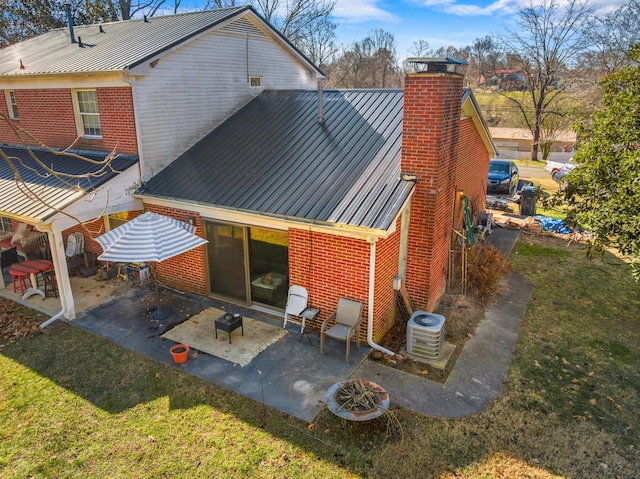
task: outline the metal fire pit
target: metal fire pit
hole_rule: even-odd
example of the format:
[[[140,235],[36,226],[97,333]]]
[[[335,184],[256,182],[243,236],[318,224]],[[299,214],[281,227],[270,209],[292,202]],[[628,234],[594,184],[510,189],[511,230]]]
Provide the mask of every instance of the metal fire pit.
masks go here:
[[[355,421],[364,421],[373,419],[378,417],[385,413],[389,407],[390,401],[389,394],[380,386],[370,381],[357,379],[351,379],[336,383],[329,388],[325,395],[325,399],[328,409],[334,414],[344,419]],[[369,391],[373,394],[374,401],[375,405],[367,409],[350,409],[345,407],[339,400],[339,394],[354,383],[360,383]]]

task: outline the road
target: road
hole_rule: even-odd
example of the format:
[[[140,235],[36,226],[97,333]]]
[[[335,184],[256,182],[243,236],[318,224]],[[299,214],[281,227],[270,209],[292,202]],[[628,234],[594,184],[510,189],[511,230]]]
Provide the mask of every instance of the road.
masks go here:
[[[518,169],[520,178],[526,179],[530,179],[538,177],[546,177],[550,176],[550,173],[545,171],[542,167],[519,166]]]

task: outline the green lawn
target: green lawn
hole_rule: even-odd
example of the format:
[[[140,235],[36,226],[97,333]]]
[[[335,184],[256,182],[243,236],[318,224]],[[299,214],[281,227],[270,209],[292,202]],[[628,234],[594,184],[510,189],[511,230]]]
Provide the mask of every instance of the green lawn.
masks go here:
[[[514,269],[533,282],[533,297],[523,323],[510,371],[501,395],[481,414],[454,420],[429,418],[394,408],[403,429],[403,442],[397,433],[386,439],[386,423],[381,419],[364,423],[344,423],[323,411],[315,423],[309,425],[70,326],[0,348],[0,478],[235,478],[240,477],[287,478],[524,478],[632,478],[640,476],[640,434],[637,422],[640,403],[640,287],[630,277],[627,265],[610,255],[589,262],[583,255],[582,246],[544,237],[523,236],[511,258]]]

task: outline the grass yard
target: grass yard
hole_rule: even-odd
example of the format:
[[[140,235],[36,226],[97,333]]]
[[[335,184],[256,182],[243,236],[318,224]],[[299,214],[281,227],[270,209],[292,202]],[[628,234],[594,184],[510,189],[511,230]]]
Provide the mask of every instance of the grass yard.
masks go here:
[[[430,418],[393,408],[404,430],[386,439],[386,424],[382,418],[366,423],[344,423],[324,410],[313,424],[304,423],[72,327],[67,327],[29,339],[22,339],[0,348],[0,478],[241,478],[492,478],[640,478],[640,433],[637,420],[640,409],[640,286],[632,280],[626,265],[611,255],[590,262],[583,255],[581,246],[545,236],[522,236],[511,258],[514,269],[534,283],[533,297],[521,329],[516,351],[503,392],[484,413],[456,420]]]

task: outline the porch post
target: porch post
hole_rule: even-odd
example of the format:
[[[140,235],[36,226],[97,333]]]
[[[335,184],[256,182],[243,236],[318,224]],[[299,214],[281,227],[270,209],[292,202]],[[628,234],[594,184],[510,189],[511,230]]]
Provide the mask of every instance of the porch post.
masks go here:
[[[51,253],[56,275],[58,290],[64,318],[68,320],[72,320],[76,318],[75,311],[75,307],[74,302],[67,265],[63,239],[61,232],[55,232],[49,231],[49,240]]]

